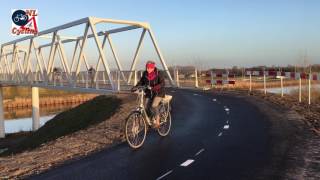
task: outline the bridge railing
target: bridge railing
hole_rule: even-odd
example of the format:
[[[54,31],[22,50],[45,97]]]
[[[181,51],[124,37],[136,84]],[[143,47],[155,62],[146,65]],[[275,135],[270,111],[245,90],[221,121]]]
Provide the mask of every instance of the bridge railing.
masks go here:
[[[77,75],[74,73],[71,74],[72,79],[64,72],[52,72],[47,75],[44,75],[38,72],[31,72],[27,75],[20,73],[16,73],[12,74],[4,73],[0,74],[0,83],[4,86],[9,86],[13,85],[22,86],[28,86],[41,87],[63,89],[72,89],[80,91],[86,89],[93,92],[106,91],[112,91],[117,92],[130,90],[141,78],[144,70],[130,71],[124,71],[114,70],[110,72],[110,77],[108,77],[108,73],[104,71],[98,71],[94,72],[86,71],[82,71]],[[162,70],[161,71],[165,78],[165,83],[167,87],[171,87],[170,79],[167,74],[173,75],[173,72]],[[111,87],[113,83],[115,87]]]

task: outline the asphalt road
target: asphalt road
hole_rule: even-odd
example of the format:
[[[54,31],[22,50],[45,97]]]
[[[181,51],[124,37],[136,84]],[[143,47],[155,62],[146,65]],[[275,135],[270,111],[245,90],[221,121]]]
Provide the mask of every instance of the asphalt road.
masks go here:
[[[158,135],[155,131],[150,131],[143,147],[137,150],[133,150],[125,143],[113,147],[94,154],[79,160],[67,163],[37,176],[31,177],[31,179],[50,179],[54,180],[61,179],[140,179],[138,180],[149,179],[255,179],[259,178],[259,174],[269,162],[270,156],[270,145],[268,141],[268,129],[269,125],[265,115],[260,112],[255,106],[244,100],[239,98],[229,96],[205,93],[188,90],[170,90],[168,93],[173,95],[174,99],[172,103],[172,130],[168,136],[163,138]]]

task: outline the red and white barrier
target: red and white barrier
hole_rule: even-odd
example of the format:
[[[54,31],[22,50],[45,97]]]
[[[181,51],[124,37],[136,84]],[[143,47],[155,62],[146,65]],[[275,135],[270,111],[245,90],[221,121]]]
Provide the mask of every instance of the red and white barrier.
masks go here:
[[[234,85],[235,84],[235,80],[206,80],[207,84],[218,85],[225,85],[230,84]]]
[[[290,72],[272,71],[246,71],[246,75],[259,76],[263,76],[265,74],[266,76],[270,76],[277,77],[281,76],[285,77],[289,79],[297,79],[297,80],[301,78],[302,79],[309,79],[309,73],[299,72]],[[311,76],[311,80],[316,80],[314,81],[320,80],[320,73],[312,73]]]
[[[263,76],[263,71],[246,71],[246,75],[259,76]]]
[[[222,85],[233,84],[233,85],[235,84],[235,80],[231,80],[228,78],[235,78],[235,75],[234,74],[224,73],[217,73],[211,72],[211,80],[207,80],[206,82],[207,84],[216,85]]]
[[[310,79],[315,80],[320,80],[320,73],[316,73],[318,74],[312,74],[312,78]]]

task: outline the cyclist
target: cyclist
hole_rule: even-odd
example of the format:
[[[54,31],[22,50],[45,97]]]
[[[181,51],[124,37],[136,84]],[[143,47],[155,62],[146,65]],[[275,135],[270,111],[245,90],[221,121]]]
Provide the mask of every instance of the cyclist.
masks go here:
[[[93,89],[94,82],[94,79],[96,71],[93,67],[94,66],[90,66],[90,68],[88,70],[88,75],[90,79],[90,85]]]
[[[59,81],[61,84],[62,80],[62,69],[59,67],[54,67],[53,70],[53,77],[54,81]]]
[[[146,92],[146,109],[150,109],[155,121],[154,123],[154,127],[157,128],[160,126],[160,119],[158,106],[161,101],[165,96],[165,82],[164,77],[160,71],[156,68],[155,63],[154,61],[148,61],[146,64],[146,71],[144,71],[140,80],[137,84],[136,86],[147,86],[151,88],[146,89],[145,94]],[[133,87],[131,91],[135,91],[135,87]]]

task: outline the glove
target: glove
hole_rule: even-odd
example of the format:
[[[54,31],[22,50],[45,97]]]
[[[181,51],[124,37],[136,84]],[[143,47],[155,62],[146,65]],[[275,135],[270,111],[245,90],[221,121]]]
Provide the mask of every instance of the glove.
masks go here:
[[[161,86],[159,83],[158,85],[157,85],[153,87],[152,86],[152,91],[159,93]]]

